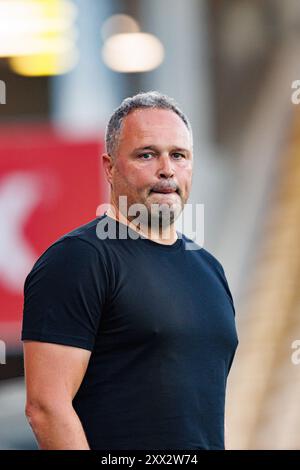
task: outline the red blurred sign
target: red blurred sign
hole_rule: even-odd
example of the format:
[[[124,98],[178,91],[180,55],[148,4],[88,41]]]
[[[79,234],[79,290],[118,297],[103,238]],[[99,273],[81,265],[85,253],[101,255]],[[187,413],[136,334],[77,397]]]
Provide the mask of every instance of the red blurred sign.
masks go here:
[[[53,130],[44,128],[24,128],[20,129],[0,129],[0,212],[1,216],[0,245],[0,339],[5,341],[8,347],[20,346],[20,332],[23,302],[23,288],[25,278],[40,254],[54,241],[65,233],[95,217],[97,206],[107,200],[108,189],[102,174],[99,155],[101,143],[94,141],[70,141],[58,136]]]

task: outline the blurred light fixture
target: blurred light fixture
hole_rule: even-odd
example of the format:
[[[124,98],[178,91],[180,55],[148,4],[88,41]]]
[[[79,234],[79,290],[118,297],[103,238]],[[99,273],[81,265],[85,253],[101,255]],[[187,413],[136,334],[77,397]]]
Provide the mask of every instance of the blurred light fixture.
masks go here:
[[[74,22],[77,14],[77,10],[74,4],[67,0],[4,0],[0,0],[0,37],[4,36],[19,36],[25,34],[32,34],[50,32],[60,32],[70,28]]]
[[[102,50],[102,56],[106,65],[113,70],[119,72],[144,72],[152,70],[158,67],[164,59],[164,48],[158,38],[148,33],[137,32],[135,33],[126,33],[116,34],[108,38],[105,43]]]
[[[122,14],[116,14],[108,18],[104,23],[101,29],[101,34],[104,41],[108,39],[109,37],[117,34],[126,33],[133,33],[141,31],[139,25],[134,18],[128,15]]]
[[[10,58],[10,65],[13,71],[21,75],[28,76],[46,76],[66,73],[72,69],[78,63],[79,55],[77,50],[75,49],[65,54],[37,54],[29,56],[18,56]]]
[[[53,36],[41,35],[38,37],[27,37],[23,42],[18,38],[13,38],[8,44],[4,44],[0,42],[0,56],[5,57],[23,56],[28,55],[28,56],[38,54],[50,54],[48,53],[57,54],[64,53],[71,50],[74,46],[74,37],[60,36]]]
[[[74,66],[78,53],[76,46],[76,31],[74,26],[77,10],[71,0],[0,0],[0,57],[7,57],[13,70],[18,73],[31,76],[36,75],[48,75],[64,73]],[[66,60],[67,54],[71,55],[70,60]],[[48,72],[46,65],[49,60]]]

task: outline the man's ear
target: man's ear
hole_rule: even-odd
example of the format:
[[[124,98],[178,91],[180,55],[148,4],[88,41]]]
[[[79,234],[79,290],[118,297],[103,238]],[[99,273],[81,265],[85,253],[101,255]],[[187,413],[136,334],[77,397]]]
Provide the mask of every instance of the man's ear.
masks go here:
[[[107,153],[103,153],[101,157],[102,159],[102,163],[105,175],[107,180],[110,185],[112,184],[112,172],[114,164],[112,157],[108,154]]]

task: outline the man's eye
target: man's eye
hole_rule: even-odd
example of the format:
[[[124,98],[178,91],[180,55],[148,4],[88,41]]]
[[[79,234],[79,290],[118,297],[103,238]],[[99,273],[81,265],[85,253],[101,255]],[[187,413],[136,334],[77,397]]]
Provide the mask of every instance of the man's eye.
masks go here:
[[[182,158],[185,158],[185,155],[180,153],[175,152],[174,154],[173,152],[173,157],[178,160]]]
[[[151,158],[152,156],[153,158],[153,154],[149,153],[146,153],[139,155],[140,158],[146,160],[150,160]]]

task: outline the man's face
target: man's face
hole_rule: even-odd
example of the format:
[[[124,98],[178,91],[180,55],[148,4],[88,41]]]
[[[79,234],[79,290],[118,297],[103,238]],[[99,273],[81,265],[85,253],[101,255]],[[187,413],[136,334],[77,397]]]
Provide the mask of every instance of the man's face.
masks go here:
[[[179,116],[172,111],[168,110],[146,108],[133,111],[124,119],[120,135],[118,146],[113,164],[108,171],[108,176],[112,189],[112,197],[115,204],[119,208],[119,196],[127,196],[127,208],[136,203],[142,204],[146,207],[148,214],[156,214],[159,207],[159,218],[166,208],[171,214],[171,224],[181,212],[189,196],[192,179],[192,144],[190,132]],[[134,218],[124,214],[129,220]]]

